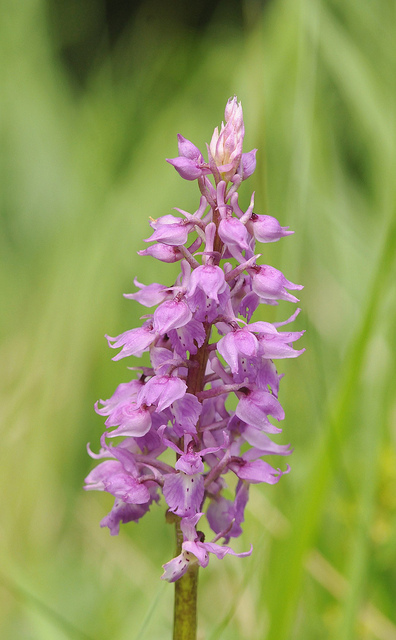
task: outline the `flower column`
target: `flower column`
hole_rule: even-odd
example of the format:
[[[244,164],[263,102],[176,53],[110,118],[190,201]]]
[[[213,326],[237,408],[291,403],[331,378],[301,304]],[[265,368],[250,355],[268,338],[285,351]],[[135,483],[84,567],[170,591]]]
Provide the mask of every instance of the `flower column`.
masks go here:
[[[110,347],[123,349],[113,359],[150,353],[151,367],[141,367],[140,378],[119,385],[113,397],[96,406],[97,412],[106,417],[107,432],[102,436],[100,453],[91,456],[105,459],[86,477],[86,488],[107,491],[115,497],[114,507],[101,524],[117,535],[121,522],[138,521],[162,493],[168,506],[167,519],[176,523],[177,556],[164,565],[163,579],[176,583],[175,600],[174,639],[194,640],[196,636],[196,592],[198,566],[207,567],[210,552],[222,559],[226,554],[249,556],[252,550],[237,554],[226,543],[240,535],[250,484],[264,482],[274,485],[288,470],[275,469],[263,459],[267,455],[290,455],[289,446],[274,443],[269,436],[282,430],[270,420],[281,421],[285,416],[278,397],[280,377],[272,360],[299,356],[301,352],[291,346],[303,333],[277,330],[295,319],[298,311],[282,323],[251,322],[252,314],[260,304],[278,304],[277,300],[298,301],[289,291],[301,289],[273,267],[256,263],[255,242],[272,242],[292,233],[274,218],[253,213],[253,196],[246,212],[239,207],[237,188],[255,170],[255,150],[242,154],[244,126],[241,106],[234,97],[228,101],[221,130],[215,129],[208,151],[208,163],[192,142],[178,135],[179,156],[169,161],[184,179],[198,181],[201,197],[199,207],[193,214],[178,209],[183,218],[166,215],[150,223],[154,231],[147,241],[154,243],[139,254],[152,256],[163,262],[180,262],[181,273],[171,287],[153,283],[145,286],[135,281],[138,291],[126,296],[147,307],[157,307],[141,327],[108,339]],[[234,501],[223,497],[227,473],[235,474],[237,481]],[[197,526],[204,514],[215,536],[209,543]],[[175,467],[168,465],[160,457],[167,447],[176,451]],[[238,403],[235,411],[228,411],[225,402],[230,393],[236,394]],[[122,437],[117,445],[108,445],[108,439]],[[213,339],[211,329],[215,327],[220,339]]]

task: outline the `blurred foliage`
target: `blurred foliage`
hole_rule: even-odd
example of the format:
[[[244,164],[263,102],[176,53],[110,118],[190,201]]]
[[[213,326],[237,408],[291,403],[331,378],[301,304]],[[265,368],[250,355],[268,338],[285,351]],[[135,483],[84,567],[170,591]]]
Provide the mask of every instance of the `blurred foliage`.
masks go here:
[[[163,508],[156,508],[138,525],[125,526],[116,539],[98,526],[113,501],[109,496],[82,493],[82,480],[92,465],[84,449],[88,440],[96,449],[103,424],[91,408],[97,397],[108,398],[118,383],[127,379],[125,363],[113,363],[102,334],[114,335],[138,325],[140,310],[121,295],[134,289],[133,280],[171,282],[178,268],[135,256],[148,232],[147,219],[168,213],[176,206],[195,211],[198,196],[196,185],[182,181],[164,159],[176,155],[176,132],[180,132],[202,148],[220,122],[227,98],[235,93],[243,101],[247,146],[259,148],[257,172],[245,185],[240,199],[247,204],[251,189],[256,190],[256,211],[272,213],[297,234],[263,250],[263,260],[283,270],[292,281],[305,283],[297,327],[309,329],[303,338],[307,351],[298,361],[280,362],[284,377],[281,399],[286,411],[283,441],[293,443],[292,472],[275,487],[253,488],[239,550],[255,544],[252,559],[213,561],[200,577],[200,638],[232,640],[396,639],[396,546],[395,259],[396,229],[395,203],[396,9],[392,0],[286,0],[185,3],[28,0],[3,0],[0,34],[2,69],[0,280],[3,301],[1,319],[1,452],[2,520],[0,526],[0,636],[11,640],[82,639],[143,640],[171,637],[173,589],[159,580],[162,565],[173,553],[173,533],[164,521]],[[260,309],[258,318],[283,319],[291,313],[286,303],[275,309]]]

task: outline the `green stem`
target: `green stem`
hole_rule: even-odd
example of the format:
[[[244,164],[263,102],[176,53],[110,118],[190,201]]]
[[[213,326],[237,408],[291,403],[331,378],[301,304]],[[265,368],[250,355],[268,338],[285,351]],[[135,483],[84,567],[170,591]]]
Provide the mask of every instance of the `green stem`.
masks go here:
[[[196,640],[197,626],[197,595],[198,573],[198,563],[193,563],[186,573],[180,579],[175,582],[174,621],[173,640]],[[180,528],[180,519],[176,524],[176,538],[177,546],[176,555],[180,554],[182,550],[183,535]]]

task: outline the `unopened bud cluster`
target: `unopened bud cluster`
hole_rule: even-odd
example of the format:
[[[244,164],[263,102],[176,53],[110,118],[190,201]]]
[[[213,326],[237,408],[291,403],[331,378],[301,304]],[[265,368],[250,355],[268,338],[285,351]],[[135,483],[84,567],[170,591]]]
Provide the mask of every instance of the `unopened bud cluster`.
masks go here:
[[[253,195],[246,212],[239,205],[237,187],[254,172],[256,150],[243,154],[244,123],[241,105],[235,97],[228,101],[220,133],[216,127],[208,149],[207,163],[197,147],[182,136],[178,136],[179,157],[168,160],[185,180],[197,180],[201,195],[199,206],[193,214],[177,208],[180,216],[166,215],[150,222],[153,232],[146,242],[154,243],[138,254],[151,256],[165,263],[180,262],[180,274],[171,286],[154,283],[144,285],[134,280],[138,291],[125,296],[154,311],[144,315],[143,325],[113,338],[106,336],[111,348],[122,348],[113,360],[150,353],[150,366],[139,368],[141,375],[119,385],[111,398],[96,404],[97,413],[106,417],[100,452],[90,456],[102,460],[86,478],[86,489],[107,491],[115,497],[114,507],[101,523],[114,535],[119,532],[120,523],[137,522],[162,495],[170,513],[179,518],[183,539],[181,554],[164,565],[163,579],[173,582],[182,576],[194,562],[207,567],[210,552],[221,558],[228,553],[241,556],[249,555],[251,550],[237,555],[228,545],[230,539],[240,536],[250,484],[263,483],[275,484],[288,469],[274,469],[264,458],[269,455],[288,456],[291,452],[289,446],[274,443],[268,435],[282,431],[276,424],[285,417],[278,396],[280,378],[273,360],[299,356],[303,350],[295,350],[292,345],[304,333],[278,330],[295,319],[298,309],[285,322],[250,321],[259,304],[277,305],[279,300],[298,301],[289,291],[303,288],[291,282],[276,268],[258,262],[254,244],[273,242],[293,233],[272,217],[253,213]],[[196,525],[204,515],[214,534],[212,541],[206,542]],[[235,476],[235,494],[232,500],[223,495],[230,475]],[[174,467],[164,460],[164,452],[170,448],[176,453]],[[230,410],[226,401],[231,394],[237,397],[236,410]]]

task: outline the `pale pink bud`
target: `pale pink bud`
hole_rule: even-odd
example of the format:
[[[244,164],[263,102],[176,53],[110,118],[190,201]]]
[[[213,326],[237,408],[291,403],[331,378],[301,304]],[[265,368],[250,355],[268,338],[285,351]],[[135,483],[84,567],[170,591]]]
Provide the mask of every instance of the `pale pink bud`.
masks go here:
[[[244,134],[244,129],[243,114],[241,104],[237,102],[237,98],[235,97],[228,100],[225,111],[225,116],[226,124],[222,123],[220,134],[216,126],[209,147],[209,163],[212,159],[222,178],[227,182],[236,173],[242,157],[242,149]]]

